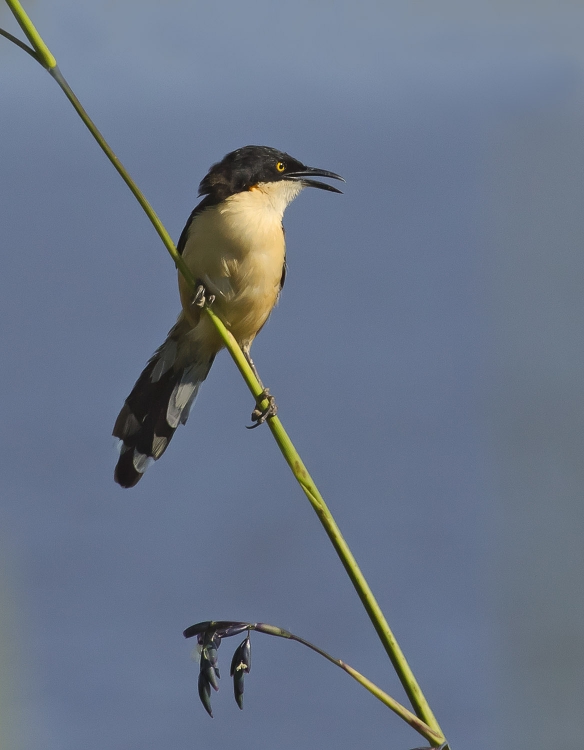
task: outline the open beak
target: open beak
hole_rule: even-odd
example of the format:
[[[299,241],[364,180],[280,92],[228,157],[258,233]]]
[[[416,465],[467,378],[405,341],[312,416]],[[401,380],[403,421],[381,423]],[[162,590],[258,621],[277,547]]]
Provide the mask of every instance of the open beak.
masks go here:
[[[313,177],[323,177],[335,179],[345,182],[344,178],[337,174],[330,171],[309,167],[304,167],[303,169],[295,172],[288,173],[285,178],[299,181],[304,186],[313,187],[337,193],[341,193],[343,192],[326,183],[311,179],[306,179]]]

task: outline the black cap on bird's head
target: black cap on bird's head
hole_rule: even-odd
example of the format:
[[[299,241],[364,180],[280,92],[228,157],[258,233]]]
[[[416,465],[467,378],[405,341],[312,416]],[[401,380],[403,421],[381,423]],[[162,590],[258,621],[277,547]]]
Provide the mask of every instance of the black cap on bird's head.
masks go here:
[[[200,184],[199,195],[214,195],[217,199],[222,200],[236,193],[243,192],[260,183],[268,183],[286,180],[298,182],[304,187],[314,187],[338,193],[342,193],[337,188],[311,178],[316,177],[325,177],[345,181],[339,175],[329,171],[307,166],[282,151],[267,146],[246,146],[229,153],[219,162],[212,166]]]

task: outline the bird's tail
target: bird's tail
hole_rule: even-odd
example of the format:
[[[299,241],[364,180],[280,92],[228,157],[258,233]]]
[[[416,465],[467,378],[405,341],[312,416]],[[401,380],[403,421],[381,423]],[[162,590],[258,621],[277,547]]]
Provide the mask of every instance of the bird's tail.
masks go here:
[[[158,459],[165,451],[178,425],[186,423],[190,409],[201,384],[205,380],[213,362],[215,354],[201,356],[191,347],[187,360],[179,347],[182,328],[180,321],[170,332],[165,342],[154,354],[138,379],[119,414],[114,426],[113,435],[122,441],[120,456],[114,472],[114,480],[123,487],[129,488],[136,485],[151,462]]]

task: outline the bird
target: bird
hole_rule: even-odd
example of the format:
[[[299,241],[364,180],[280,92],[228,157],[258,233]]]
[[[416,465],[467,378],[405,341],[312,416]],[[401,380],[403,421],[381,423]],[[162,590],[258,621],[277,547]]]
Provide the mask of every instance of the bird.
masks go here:
[[[344,181],[337,173],[307,166],[284,152],[271,147],[249,145],[231,152],[211,167],[199,186],[200,201],[190,215],[177,243],[177,250],[197,282],[195,294],[179,272],[178,283],[182,310],[164,342],[151,357],[126,400],[115,422],[113,433],[122,443],[113,479],[122,487],[129,488],[137,484],[152,461],[159,459],[165,451],[179,424],[185,424],[196,396],[223,344],[210,318],[201,311],[209,303],[236,339],[253,370],[258,375],[249,352],[252,342],[267,320],[278,299],[286,278],[286,244],[282,219],[287,206],[306,186],[341,193],[335,186],[313,179],[318,176]],[[251,416],[256,426],[275,413],[275,402],[265,389],[270,406],[264,412],[258,407]]]

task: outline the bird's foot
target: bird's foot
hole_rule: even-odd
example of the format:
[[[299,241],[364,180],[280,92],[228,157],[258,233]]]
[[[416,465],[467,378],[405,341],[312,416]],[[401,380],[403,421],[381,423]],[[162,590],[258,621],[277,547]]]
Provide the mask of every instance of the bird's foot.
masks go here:
[[[192,302],[193,306],[197,307],[202,308],[207,304],[212,304],[215,299],[215,295],[208,295],[207,291],[203,285],[199,284],[196,289]]]
[[[278,409],[274,397],[270,394],[268,389],[266,388],[256,397],[256,407],[251,415],[252,425],[246,426],[249,429],[253,429],[264,423],[269,418],[276,416]],[[268,400],[268,405],[265,409],[261,407],[261,402],[264,400]]]

